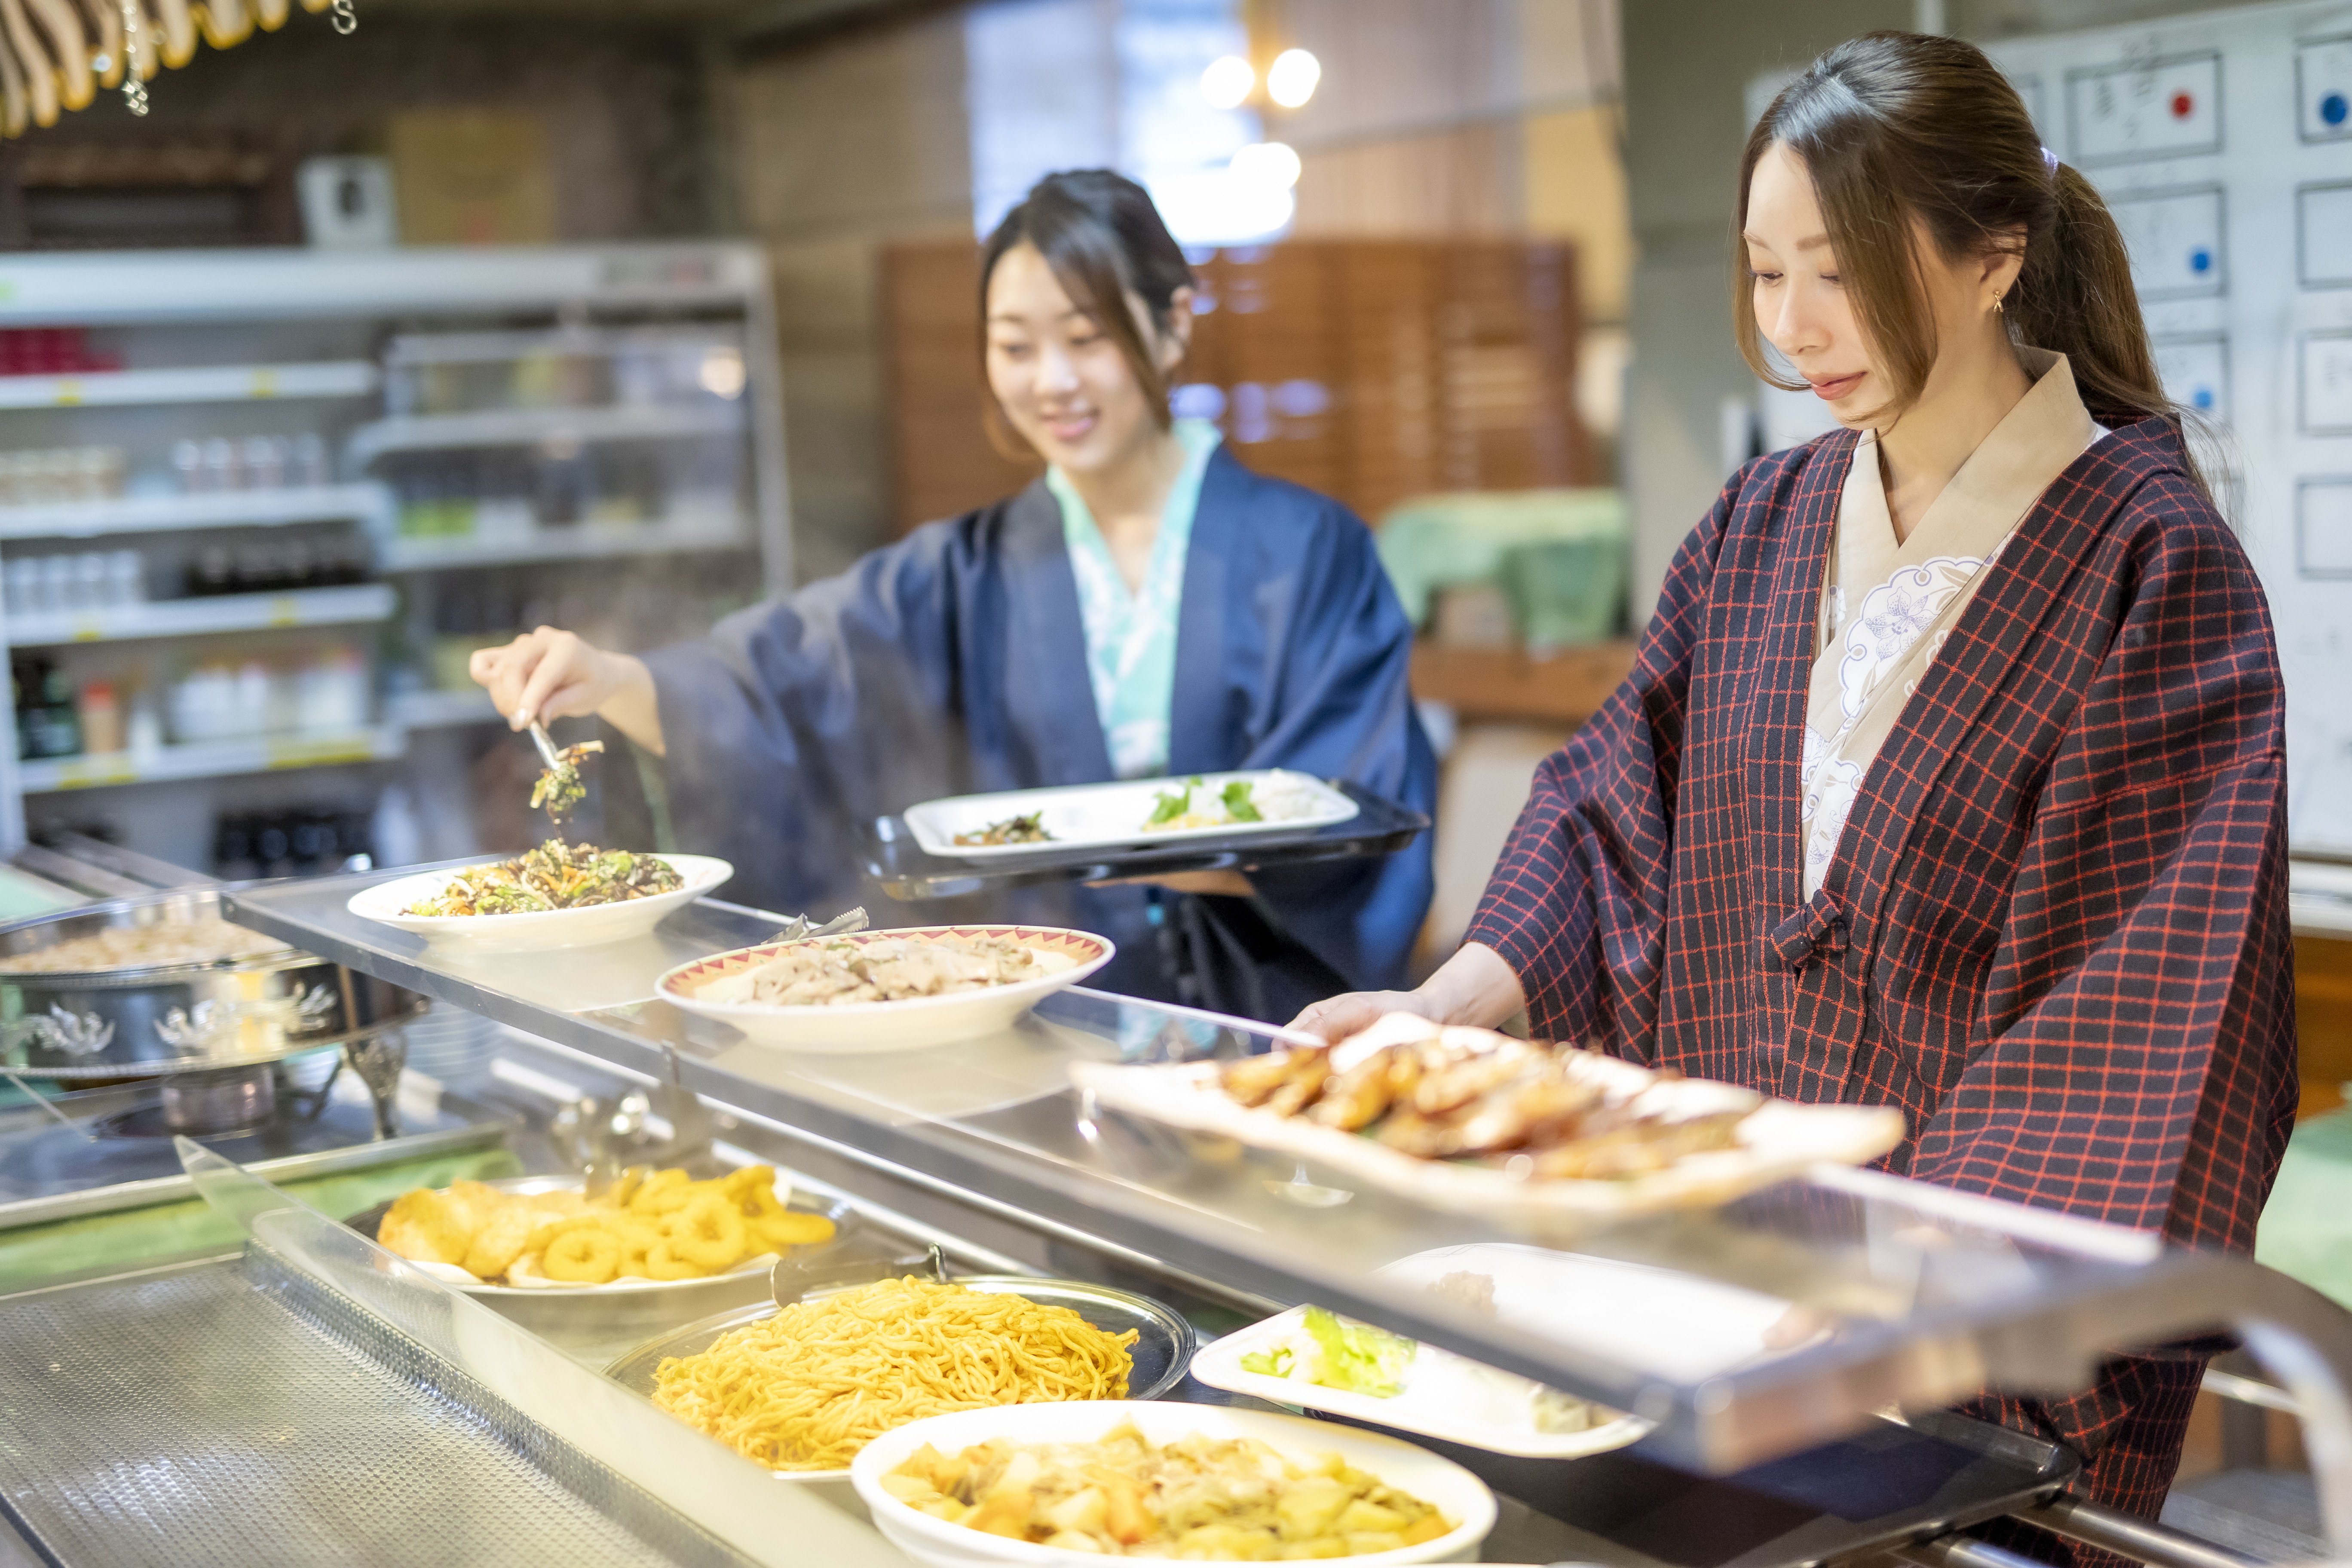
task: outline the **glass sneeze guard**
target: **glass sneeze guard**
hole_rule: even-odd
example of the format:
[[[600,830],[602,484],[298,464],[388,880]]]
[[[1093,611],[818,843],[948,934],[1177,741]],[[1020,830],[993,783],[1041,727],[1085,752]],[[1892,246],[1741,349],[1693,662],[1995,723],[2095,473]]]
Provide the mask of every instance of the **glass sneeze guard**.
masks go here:
[[[1929,1410],[1990,1387],[2051,1395],[2085,1387],[2102,1353],[2215,1331],[2235,1331],[2301,1402],[2331,1536],[2352,1554],[2352,1316],[2305,1287],[2244,1259],[2164,1247],[2152,1237],[1867,1172],[1827,1167],[1723,1205],[1598,1224],[1520,1226],[1432,1209],[1294,1161],[1105,1110],[1069,1082],[1072,1061],[1162,1062],[1264,1049],[1275,1030],[1074,987],[1001,1035],[919,1051],[861,1057],[799,1055],[751,1043],[732,1029],[651,999],[658,975],[678,963],[767,939],[779,917],[706,899],[640,941],[541,953],[473,955],[352,915],[345,901],[386,873],[250,888],[234,895],[231,917],[342,963],[643,1074],[677,1077],[690,1089],[889,1173],[1077,1233],[1223,1286],[1283,1303],[1311,1301],[1655,1421],[1648,1450],[1698,1470],[1725,1472],[1838,1437],[1894,1406]],[[1535,1269],[1544,1310],[1497,1315],[1429,1288],[1438,1249],[1470,1247],[1477,1268]]]

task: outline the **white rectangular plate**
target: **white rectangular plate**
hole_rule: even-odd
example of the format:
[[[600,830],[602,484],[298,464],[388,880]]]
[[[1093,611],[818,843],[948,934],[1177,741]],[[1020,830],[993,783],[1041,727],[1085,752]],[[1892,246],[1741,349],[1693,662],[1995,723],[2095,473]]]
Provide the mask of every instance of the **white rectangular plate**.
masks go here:
[[[1804,1104],[1761,1097],[1734,1085],[1668,1077],[1597,1053],[1578,1051],[1571,1058],[1575,1072],[1597,1078],[1615,1095],[1639,1095],[1662,1114],[1677,1118],[1753,1106],[1732,1149],[1691,1155],[1659,1172],[1622,1179],[1543,1179],[1516,1174],[1499,1166],[1416,1158],[1370,1137],[1240,1104],[1223,1091],[1218,1061],[1150,1067],[1074,1062],[1071,1078],[1108,1108],[1319,1163],[1330,1172],[1440,1209],[1511,1222],[1603,1218],[1725,1203],[1753,1190],[1799,1175],[1816,1162],[1864,1164],[1898,1145],[1905,1132],[1902,1113],[1891,1108],[1843,1104]],[[1428,1028],[1419,1020],[1394,1015],[1339,1047],[1338,1062]]]
[[[1275,1403],[1324,1411],[1417,1435],[1519,1457],[1575,1458],[1626,1446],[1650,1431],[1653,1423],[1630,1415],[1595,1411],[1601,1423],[1584,1430],[1564,1433],[1543,1431],[1532,1423],[1532,1396],[1538,1384],[1424,1343],[1402,1378],[1402,1392],[1391,1399],[1326,1387],[1297,1377],[1277,1377],[1242,1369],[1241,1358],[1288,1341],[1301,1327],[1306,1309],[1301,1306],[1222,1338],[1198,1350],[1191,1365],[1192,1376],[1211,1386]]]
[[[1235,823],[1182,829],[1147,831],[1144,826],[1160,793],[1181,786],[1185,779],[1165,778],[972,795],[923,802],[908,809],[904,817],[920,847],[930,855],[979,861],[1048,854],[1067,849],[1183,842],[1208,837],[1249,837],[1308,830],[1352,819],[1360,809],[1348,795],[1309,774],[1276,769],[1202,774],[1201,798],[1213,800],[1230,781],[1250,782],[1255,794],[1297,803],[1295,812],[1257,823]],[[1008,818],[1041,813],[1050,842],[992,846],[957,846],[956,835],[979,831]]]

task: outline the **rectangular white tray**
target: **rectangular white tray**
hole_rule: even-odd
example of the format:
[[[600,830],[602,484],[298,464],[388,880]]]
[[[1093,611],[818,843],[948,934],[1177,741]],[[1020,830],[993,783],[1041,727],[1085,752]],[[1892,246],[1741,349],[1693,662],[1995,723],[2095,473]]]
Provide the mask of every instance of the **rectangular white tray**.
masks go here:
[[[1300,833],[1355,818],[1360,809],[1356,802],[1314,776],[1288,770],[1268,769],[1201,774],[1200,793],[1213,799],[1228,783],[1240,781],[1261,786],[1276,782],[1311,798],[1313,809],[1307,814],[1259,822],[1147,831],[1144,826],[1160,794],[1183,785],[1188,779],[1172,777],[963,795],[923,802],[906,810],[904,819],[923,850],[933,856],[975,861],[1011,859],[1084,848]],[[953,843],[957,834],[979,831],[1008,818],[1041,813],[1051,841],[1031,844],[962,847]]]
[[[1714,1205],[1799,1174],[1817,1162],[1864,1164],[1897,1146],[1906,1131],[1903,1115],[1895,1109],[1848,1104],[1805,1104],[1763,1097],[1731,1084],[1668,1077],[1593,1051],[1570,1053],[1572,1071],[1596,1079],[1614,1098],[1636,1096],[1675,1118],[1753,1107],[1731,1149],[1692,1155],[1660,1172],[1622,1179],[1545,1179],[1514,1173],[1499,1166],[1420,1158],[1399,1152],[1367,1136],[1237,1103],[1221,1087],[1222,1062],[1208,1061],[1166,1066],[1121,1066],[1076,1061],[1069,1069],[1076,1086],[1094,1094],[1099,1106],[1319,1163],[1328,1171],[1448,1212],[1480,1215],[1507,1222],[1608,1218],[1677,1208]],[[1431,1028],[1420,1019],[1393,1015],[1336,1049],[1335,1068]],[[1484,1030],[1447,1029],[1448,1041],[1504,1040]]]

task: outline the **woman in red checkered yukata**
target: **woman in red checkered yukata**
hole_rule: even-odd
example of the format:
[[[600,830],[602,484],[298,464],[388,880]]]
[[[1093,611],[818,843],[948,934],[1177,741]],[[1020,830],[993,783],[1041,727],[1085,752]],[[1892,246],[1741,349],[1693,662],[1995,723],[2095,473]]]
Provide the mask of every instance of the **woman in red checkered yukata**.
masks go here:
[[[1950,39],[1880,32],[1833,48],[1781,92],[1752,131],[1740,171],[1735,332],[1758,375],[1823,398],[1843,429],[1747,464],[1676,553],[1631,676],[1594,721],[1543,763],[1463,948],[1416,992],[1348,994],[1307,1011],[1298,1026],[1338,1039],[1387,1009],[1494,1026],[1526,1010],[1533,1032],[1796,1099],[1899,1105],[1911,1135],[1887,1163],[1911,1176],[2220,1247],[2249,1250],[2296,1103],[2280,669],[2263,589],[2184,445],[2182,413],[2162,394],[2118,229],[2089,182],[2042,147],[2019,95],[1977,48]],[[1982,1413],[2074,1446],[2096,1500],[2153,1514],[2169,1484],[2203,1361],[2180,1348],[2110,1362],[2095,1389],[2066,1401],[1985,1400]]]

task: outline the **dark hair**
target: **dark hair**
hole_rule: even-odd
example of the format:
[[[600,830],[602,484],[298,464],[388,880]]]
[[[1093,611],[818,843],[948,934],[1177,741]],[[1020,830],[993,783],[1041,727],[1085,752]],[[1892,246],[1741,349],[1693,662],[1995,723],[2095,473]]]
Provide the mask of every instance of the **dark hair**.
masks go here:
[[[1023,242],[1034,246],[1075,305],[1094,319],[1127,359],[1161,429],[1171,426],[1168,384],[1125,300],[1130,291],[1142,300],[1156,329],[1165,332],[1171,323],[1174,294],[1196,282],[1190,266],[1142,185],[1110,170],[1093,169],[1054,173],[1040,180],[997,226],[985,243],[980,277],[981,351],[985,373],[988,288],[995,267],[1006,253]],[[1021,457],[1032,456],[1005,419],[992,395],[986,403],[992,440]]]
[[[1759,158],[1779,142],[1806,165],[1858,321],[1893,390],[1893,413],[1915,403],[1937,356],[1936,327],[1919,285],[1912,220],[1918,220],[1947,259],[2023,246],[2022,269],[2002,305],[2012,342],[2065,354],[2086,410],[2108,426],[2162,415],[2179,427],[2181,410],[2163,394],[2119,229],[2094,187],[2079,173],[2047,157],[2022,100],[1990,59],[1973,45],[1946,37],[1880,30],[1832,47],[1780,92],[1751,131],[1741,163],[1734,239],[1735,327],[1743,357],[1762,379],[1795,390],[1768,364],[1754,316],[1743,243],[1751,178]]]

